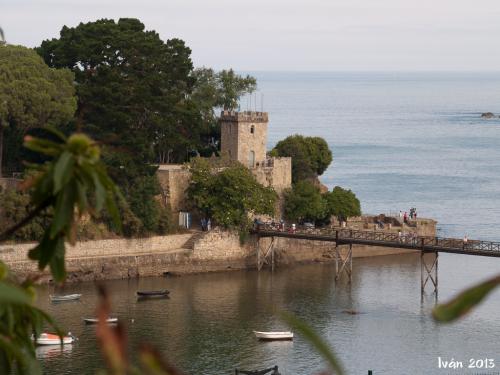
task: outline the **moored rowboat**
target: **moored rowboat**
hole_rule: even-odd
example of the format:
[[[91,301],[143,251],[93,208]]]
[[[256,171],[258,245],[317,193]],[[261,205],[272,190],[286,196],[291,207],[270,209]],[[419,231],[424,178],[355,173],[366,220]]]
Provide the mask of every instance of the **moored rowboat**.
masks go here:
[[[138,297],[164,297],[168,295],[169,293],[169,291],[165,289],[161,290],[145,291],[138,291],[136,292]]]
[[[262,340],[293,340],[293,333],[290,331],[272,332],[254,331],[255,336],[259,339]]]
[[[81,295],[82,294],[71,294],[67,295],[50,295],[49,297],[52,303],[53,302],[58,302],[71,301],[80,299]]]
[[[97,324],[99,321],[99,319],[97,318],[85,318],[83,319],[86,324]],[[118,322],[118,318],[107,318],[106,321],[106,323],[111,324],[116,323]]]
[[[61,339],[58,335],[49,333],[42,333],[36,340],[36,344],[39,345],[60,345],[61,343]],[[72,336],[71,333],[68,333],[68,336],[64,336],[62,339],[62,343],[65,344],[70,344],[74,342],[76,338]],[[35,340],[34,336],[32,336],[32,340]]]

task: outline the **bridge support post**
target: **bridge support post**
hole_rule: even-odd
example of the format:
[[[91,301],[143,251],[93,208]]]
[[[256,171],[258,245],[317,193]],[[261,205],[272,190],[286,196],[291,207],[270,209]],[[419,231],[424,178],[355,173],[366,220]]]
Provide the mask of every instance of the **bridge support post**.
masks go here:
[[[344,256],[340,247],[336,243],[335,249],[335,253],[336,273],[335,280],[338,281],[344,272],[348,277],[350,283],[352,279],[352,243],[350,243],[347,252]]]
[[[263,252],[261,250],[260,242],[260,238],[258,239],[256,248],[257,252],[257,270],[260,271],[264,265],[265,264],[269,265],[270,263],[272,271],[274,271],[275,265],[274,247],[275,237],[271,237],[271,241],[267,249]]]
[[[425,256],[427,254],[429,254],[421,250],[421,293],[423,294],[426,286],[429,280],[434,288],[433,292],[437,293],[438,289],[438,252],[430,253],[434,255],[434,256],[429,263]]]

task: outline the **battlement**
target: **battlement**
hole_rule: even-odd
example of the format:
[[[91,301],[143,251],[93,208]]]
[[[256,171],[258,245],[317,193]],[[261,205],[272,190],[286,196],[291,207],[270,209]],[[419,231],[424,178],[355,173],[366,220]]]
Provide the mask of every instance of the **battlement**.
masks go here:
[[[245,111],[241,112],[235,111],[229,111],[225,110],[221,112],[220,121],[227,122],[237,122],[268,123],[268,113],[266,112]]]

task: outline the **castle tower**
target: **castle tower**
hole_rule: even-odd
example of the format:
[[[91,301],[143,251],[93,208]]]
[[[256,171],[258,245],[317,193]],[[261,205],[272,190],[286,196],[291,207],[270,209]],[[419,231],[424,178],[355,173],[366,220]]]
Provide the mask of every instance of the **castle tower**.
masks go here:
[[[223,111],[220,116],[221,130],[221,150],[222,154],[229,155],[230,159],[238,161],[249,168],[253,168],[263,163],[266,159],[267,130],[268,124],[268,112],[259,112],[247,111],[243,112]]]

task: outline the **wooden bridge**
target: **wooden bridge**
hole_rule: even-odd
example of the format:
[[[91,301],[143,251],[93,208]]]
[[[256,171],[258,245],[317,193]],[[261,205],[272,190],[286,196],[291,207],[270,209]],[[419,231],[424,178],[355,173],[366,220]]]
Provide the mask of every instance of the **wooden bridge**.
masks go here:
[[[361,245],[396,248],[418,251],[421,253],[421,287],[422,293],[429,280],[433,283],[435,293],[437,292],[438,282],[438,256],[439,252],[479,256],[500,257],[500,242],[496,242],[450,238],[415,236],[403,235],[399,233],[380,231],[367,231],[337,228],[324,228],[316,229],[300,227],[294,230],[284,230],[280,225],[259,224],[251,232],[260,238],[271,237],[271,242],[268,248],[263,251],[258,246],[257,253],[258,270],[266,263],[274,267],[274,238],[279,237],[330,242],[335,243],[336,281],[345,273],[350,281],[352,277],[352,245]],[[348,245],[347,251],[342,251],[341,245]],[[430,262],[426,254],[434,255]]]

